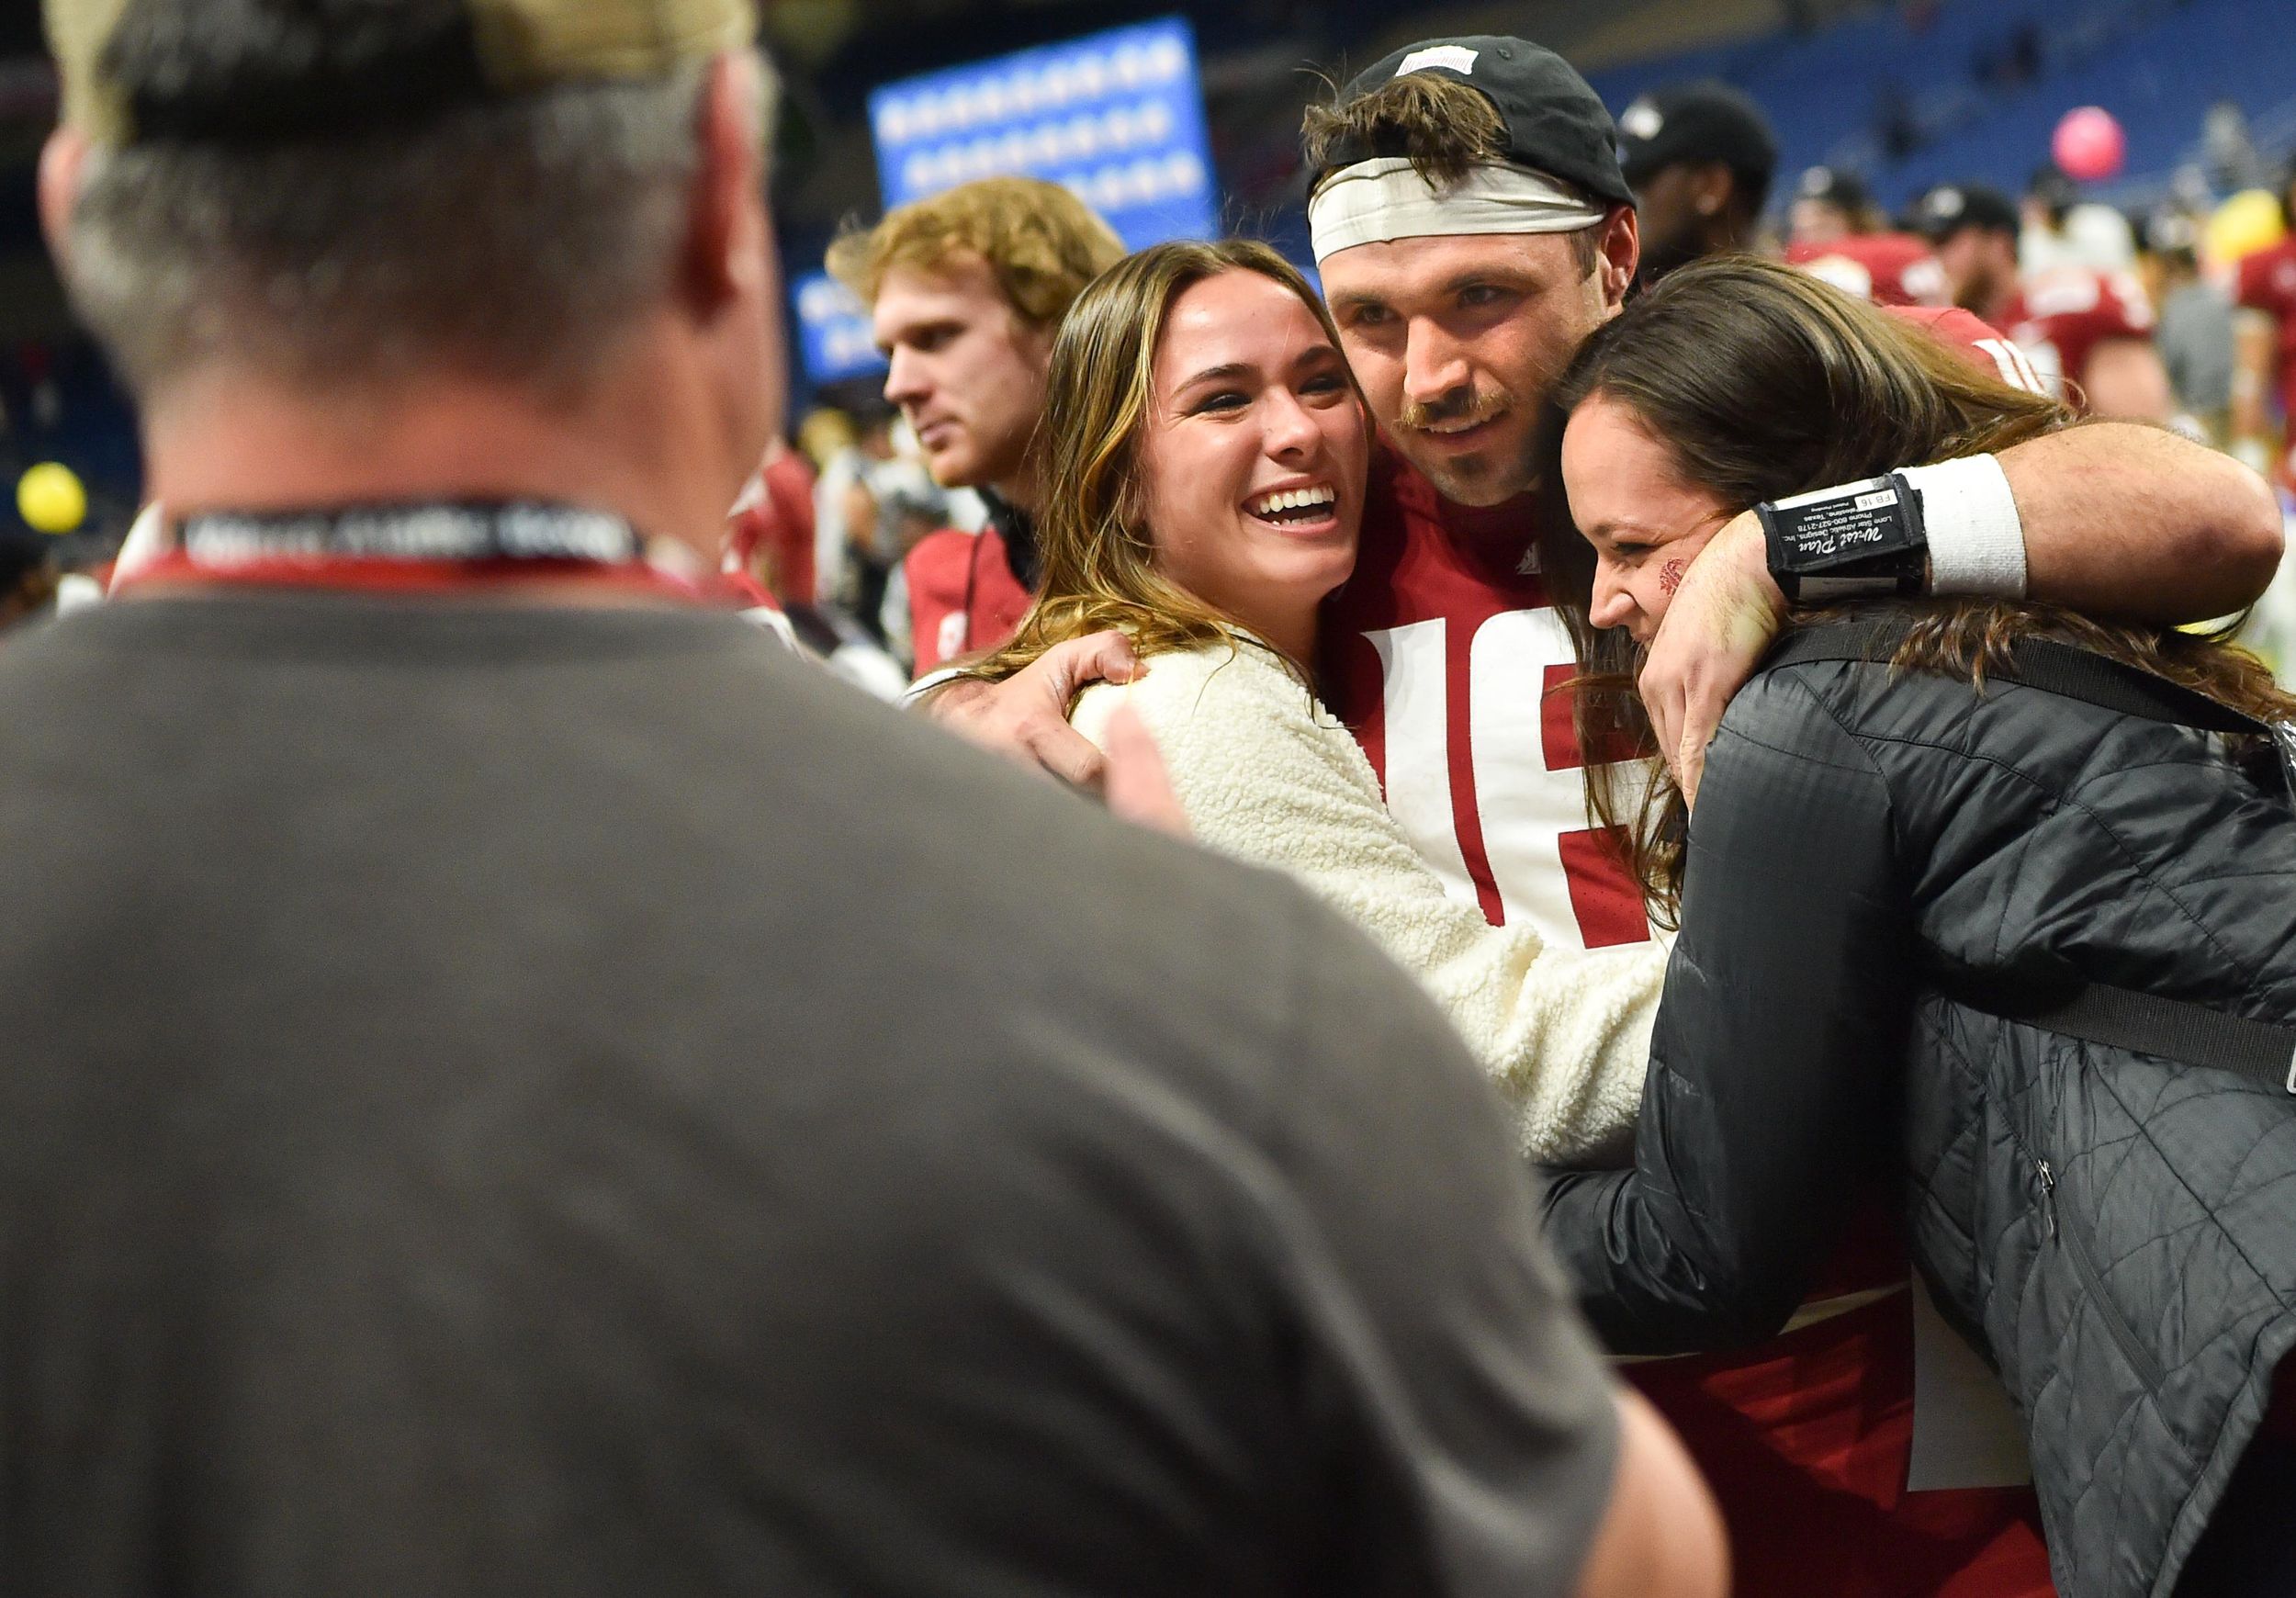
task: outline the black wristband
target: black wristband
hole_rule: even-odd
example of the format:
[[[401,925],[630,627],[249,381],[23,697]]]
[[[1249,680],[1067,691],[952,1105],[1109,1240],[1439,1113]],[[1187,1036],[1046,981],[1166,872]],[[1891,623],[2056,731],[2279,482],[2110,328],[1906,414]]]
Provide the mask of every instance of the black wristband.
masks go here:
[[[1927,543],[1919,494],[1898,471],[1887,475],[1761,504],[1754,509],[1764,534],[1768,568],[1788,602],[1817,602],[1920,593],[1925,590]]]

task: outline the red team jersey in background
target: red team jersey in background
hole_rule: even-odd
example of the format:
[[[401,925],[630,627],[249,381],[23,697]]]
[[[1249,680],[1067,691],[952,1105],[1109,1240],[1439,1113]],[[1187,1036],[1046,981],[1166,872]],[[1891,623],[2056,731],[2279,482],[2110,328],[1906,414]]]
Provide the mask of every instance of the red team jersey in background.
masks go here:
[[[770,551],[775,597],[782,603],[810,603],[815,596],[815,550],[814,470],[803,456],[785,449],[768,461],[747,483],[730,512],[727,537],[728,550],[737,569],[748,573],[758,550]]]
[[[1495,924],[1530,925],[1560,946],[1593,949],[1645,943],[1650,936],[1638,891],[1610,841],[1588,828],[1583,769],[1632,752],[1580,749],[1566,693],[1552,692],[1578,670],[1571,643],[1536,572],[1521,569],[1534,523],[1532,501],[1479,511],[1446,501],[1425,478],[1382,445],[1373,458],[1356,572],[1325,609],[1323,675],[1328,693],[1379,773],[1390,810],[1424,859]],[[1916,1317],[1908,1261],[1880,1196],[1820,1277],[1806,1324],[1752,1351],[1633,1364],[1625,1370],[1678,1428],[1720,1500],[1732,1533],[1736,1591],[1769,1598],[2044,1598],[2053,1592],[2031,1488],[1908,1488],[1916,1424]],[[2034,387],[2010,343],[1966,311],[1935,309],[1903,313],[2009,382]]]
[[[904,560],[911,613],[915,671],[920,676],[959,658],[997,647],[1009,640],[1032,602],[1032,596],[1011,572],[1005,542],[993,527],[983,527],[976,535],[950,527],[920,538]]]
[[[2278,330],[2277,366],[2283,417],[2296,428],[2296,236],[2251,254],[2238,263],[2234,301],[2242,308],[2266,312],[2276,320]]]
[[[2079,386],[2085,383],[2090,356],[2100,343],[2113,339],[2147,340],[2152,336],[2154,315],[2141,286],[2128,273],[2105,273],[2079,266],[2063,266],[2042,272],[2027,281],[1999,320],[2037,370],[2049,395],[2088,408]]]
[[[1849,235],[1820,244],[1788,244],[1784,253],[1785,262],[1854,296],[1879,305],[1941,307],[1948,302],[1948,287],[1942,268],[1930,246],[1919,238],[1903,232]]]

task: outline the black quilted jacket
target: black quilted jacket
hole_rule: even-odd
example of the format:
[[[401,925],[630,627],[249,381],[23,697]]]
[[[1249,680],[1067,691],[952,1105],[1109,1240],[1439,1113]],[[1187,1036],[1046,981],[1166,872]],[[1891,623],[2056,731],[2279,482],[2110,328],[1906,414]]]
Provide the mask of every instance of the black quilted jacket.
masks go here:
[[[1619,1353],[1686,1352],[1763,1340],[1787,1320],[1874,1161],[1896,1162],[1909,1246],[1941,1307],[1996,1366],[2025,1420],[2057,1586],[2071,1598],[2167,1594],[2267,1404],[2273,1365],[2296,1339],[2296,1099],[2222,1070],[2186,1066],[2005,1020],[1958,998],[1988,983],[2042,990],[2069,980],[2110,983],[2275,1021],[2296,1021],[2296,816],[2268,764],[2235,765],[2221,740],[2020,684],[1988,686],[1862,663],[1813,662],[1768,670],[1738,696],[1712,748],[1693,825],[1683,928],[1671,964],[1631,1172],[1559,1174],[1548,1198],[1550,1231],[1599,1330]]]

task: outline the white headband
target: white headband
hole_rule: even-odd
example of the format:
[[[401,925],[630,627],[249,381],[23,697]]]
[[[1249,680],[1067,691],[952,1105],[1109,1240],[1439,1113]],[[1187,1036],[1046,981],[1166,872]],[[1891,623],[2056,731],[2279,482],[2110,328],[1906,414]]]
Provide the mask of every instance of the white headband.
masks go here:
[[[1607,214],[1547,174],[1512,164],[1486,163],[1476,166],[1458,184],[1437,188],[1402,158],[1374,158],[1342,168],[1319,185],[1307,208],[1312,251],[1318,264],[1336,253],[1364,243],[1428,236],[1551,233],[1575,231],[1600,223]]]

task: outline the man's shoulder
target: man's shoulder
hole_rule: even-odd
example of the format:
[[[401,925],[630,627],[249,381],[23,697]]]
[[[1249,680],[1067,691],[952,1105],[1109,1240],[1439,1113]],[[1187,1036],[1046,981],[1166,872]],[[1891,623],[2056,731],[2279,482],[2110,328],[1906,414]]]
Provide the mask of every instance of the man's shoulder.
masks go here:
[[[1105,1058],[1192,1085],[1199,1099],[1254,1100],[1256,1077],[1295,1062],[1302,963],[1351,959],[1356,937],[1291,885],[1146,831],[810,668],[736,618],[613,613],[463,618],[417,615],[413,647],[376,607],[352,607],[325,628],[253,629],[185,602],[169,614],[101,613],[49,628],[0,657],[0,735],[12,744],[11,771],[0,774],[0,838],[58,902],[177,892],[237,898],[231,880],[191,881],[186,855],[243,860],[254,836],[296,833],[283,847],[355,857],[383,846],[377,833],[334,832],[336,813],[464,817],[445,830],[399,827],[391,841],[458,883],[454,859],[491,881],[514,838],[519,894],[574,895],[593,930],[741,1013],[777,939],[850,942],[866,927],[872,972],[903,971],[943,1026],[1023,1036],[1035,1018],[1100,1018]],[[512,930],[526,924],[508,906],[473,897],[468,916]],[[155,771],[172,784],[165,817],[150,802]],[[1066,1069],[1051,1057],[1014,1060],[1016,1073]],[[43,861],[39,842],[69,834],[80,843]],[[734,948],[710,928],[749,928]]]

